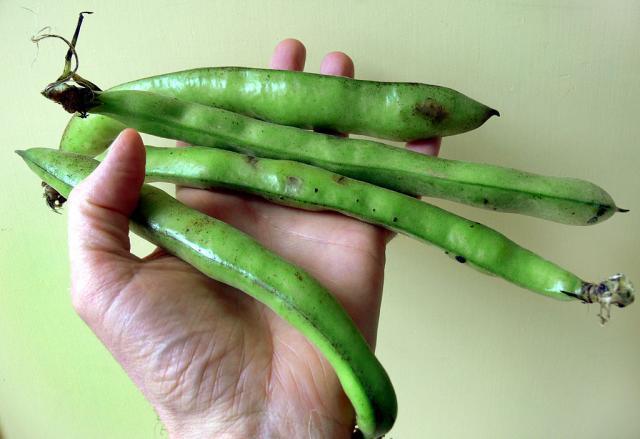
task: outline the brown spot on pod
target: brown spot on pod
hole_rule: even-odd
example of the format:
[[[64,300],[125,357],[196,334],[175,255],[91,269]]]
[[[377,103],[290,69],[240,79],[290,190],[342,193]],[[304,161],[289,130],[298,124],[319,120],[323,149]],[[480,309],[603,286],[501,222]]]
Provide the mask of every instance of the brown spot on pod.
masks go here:
[[[289,192],[297,192],[300,188],[302,185],[302,181],[299,177],[293,176],[287,176],[286,181],[286,190]]]
[[[333,178],[336,183],[341,184],[346,184],[346,178],[347,177],[343,176],[334,175]]]
[[[598,222],[602,216],[603,216],[607,213],[610,208],[609,206],[604,205],[600,205],[595,215],[586,222],[589,224],[594,224]]]
[[[245,161],[250,165],[255,168],[259,160],[256,157],[252,156],[245,156]]]
[[[441,104],[437,102],[432,99],[426,99],[425,101],[417,103],[414,108],[416,114],[420,115],[430,120],[435,123],[439,123],[443,121],[448,115],[447,111]]]

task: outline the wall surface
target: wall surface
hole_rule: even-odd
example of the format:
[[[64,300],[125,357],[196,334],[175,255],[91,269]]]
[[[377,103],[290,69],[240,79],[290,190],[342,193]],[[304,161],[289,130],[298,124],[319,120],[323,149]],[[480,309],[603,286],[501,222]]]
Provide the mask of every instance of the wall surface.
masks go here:
[[[69,115],[39,96],[39,91],[59,74],[65,49],[58,41],[46,40],[37,48],[29,38],[45,26],[70,37],[79,10],[96,11],[85,23],[80,46],[81,74],[104,87],[147,75],[207,65],[267,66],[273,46],[284,37],[297,37],[308,46],[307,70],[316,71],[326,52],[340,49],[354,57],[357,78],[425,82],[450,86],[500,109],[502,115],[476,131],[444,140],[442,157],[498,164],[544,174],[585,178],[607,189],[618,203],[631,211],[591,227],[572,227],[514,215],[502,215],[442,202],[435,203],[499,230],[516,241],[593,281],[622,270],[640,285],[640,127],[640,88],[638,84],[640,33],[640,2],[632,0],[610,2],[567,0],[425,1],[164,1],[58,2],[0,0],[1,55],[0,214],[0,425],[6,439],[64,438],[155,438],[167,436],[156,415],[109,354],[71,309],[66,252],[66,214],[54,215],[44,206],[38,181],[12,151],[34,146],[56,146]],[[397,387],[400,410],[391,438],[640,438],[640,342],[640,303],[614,313],[609,326],[599,327],[596,306],[556,302],[458,265],[436,249],[399,236],[389,245],[384,299],[377,352]],[[135,251],[142,255],[151,247],[136,239]]]

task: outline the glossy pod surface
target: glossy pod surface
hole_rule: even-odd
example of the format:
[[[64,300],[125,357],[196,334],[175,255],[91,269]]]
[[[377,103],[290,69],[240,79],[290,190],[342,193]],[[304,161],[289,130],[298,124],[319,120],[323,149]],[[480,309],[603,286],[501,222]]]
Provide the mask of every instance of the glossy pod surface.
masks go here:
[[[311,164],[347,176],[405,193],[446,199],[486,209],[523,214],[568,224],[580,225],[595,224],[611,216],[618,209],[609,194],[599,187],[584,180],[542,176],[503,167],[442,159],[368,140],[343,138],[260,121],[236,113],[147,92],[133,91],[107,91],[97,95],[90,112],[110,117],[143,132],[163,137],[182,140],[192,144],[220,148],[267,158],[292,160]]]
[[[199,188],[223,187],[256,194],[277,203],[310,210],[333,210],[404,234],[444,249],[457,261],[470,265],[486,273],[498,276],[529,290],[562,300],[572,300],[563,291],[579,294],[583,284],[579,278],[566,270],[521,247],[501,234],[481,224],[463,218],[409,196],[339,175],[323,169],[291,161],[265,159],[204,147],[168,148],[147,147],[146,173],[148,182],[167,182]]]
[[[246,292],[266,305],[299,330],[322,352],[333,367],[347,395],[354,406],[359,427],[366,437],[379,437],[393,426],[397,411],[396,396],[387,374],[346,312],[328,291],[303,270],[285,261],[259,244],[249,236],[222,222],[187,207],[159,189],[144,184],[138,206],[132,215],[130,225],[134,232],[180,258],[208,276]],[[63,153],[50,149],[34,148],[20,153],[31,169],[46,182],[66,197],[74,186],[92,172],[98,162],[84,156]]]
[[[379,82],[293,71],[231,67],[195,69],[149,77],[116,86],[111,90],[130,90],[149,91],[206,105],[218,107],[276,123],[310,129],[314,128],[354,133],[395,140],[408,140],[458,134],[477,128],[498,112],[450,88],[417,83]],[[73,118],[66,129],[61,145],[62,150],[95,155],[107,147],[123,126],[108,120],[92,116],[87,119]],[[100,132],[91,145],[84,141],[89,133]]]

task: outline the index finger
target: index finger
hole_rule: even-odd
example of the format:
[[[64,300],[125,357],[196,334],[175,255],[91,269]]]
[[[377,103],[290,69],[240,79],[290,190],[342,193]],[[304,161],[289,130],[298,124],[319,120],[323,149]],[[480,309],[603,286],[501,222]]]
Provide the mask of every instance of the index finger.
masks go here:
[[[275,47],[270,64],[271,69],[301,71],[304,69],[306,58],[306,47],[298,40],[289,38],[282,41]]]

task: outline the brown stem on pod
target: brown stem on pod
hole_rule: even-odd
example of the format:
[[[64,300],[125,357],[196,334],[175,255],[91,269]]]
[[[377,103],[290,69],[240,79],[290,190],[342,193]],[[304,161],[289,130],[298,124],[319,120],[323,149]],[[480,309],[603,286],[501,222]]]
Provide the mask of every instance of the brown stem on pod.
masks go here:
[[[36,45],[40,41],[47,38],[56,38],[65,42],[69,48],[65,57],[65,62],[63,71],[56,81],[50,84],[44,89],[42,93],[45,97],[61,104],[66,111],[73,113],[78,112],[81,117],[86,117],[88,109],[92,107],[91,103],[100,89],[98,86],[76,74],[79,64],[79,58],[75,46],[77,43],[81,26],[84,18],[84,14],[90,14],[93,12],[81,12],[71,41],[59,35],[53,34],[44,34],[31,38]],[[75,57],[75,66],[71,68],[71,59]]]
[[[81,117],[86,117],[88,110],[95,105],[95,98],[99,91],[91,88],[71,84],[67,82],[57,82],[48,85],[41,93],[47,98],[62,105],[65,110],[71,113],[79,113]]]
[[[65,57],[65,62],[63,74],[59,79],[62,79],[62,76],[65,76],[65,72],[69,72],[72,56],[75,56],[76,62],[76,66],[73,72],[75,73],[78,69],[79,63],[78,57],[75,49],[84,17],[85,14],[93,14],[93,12],[85,11],[79,14],[78,20],[69,48]]]
[[[71,41],[59,35],[53,34],[42,34],[31,38],[36,45],[43,39],[54,38],[64,41],[68,45],[63,71],[56,81],[50,84],[42,91],[43,95],[49,99],[61,104],[66,111],[73,113],[78,112],[81,117],[86,117],[88,109],[92,107],[94,99],[101,90],[98,86],[78,75],[79,58],[75,47],[77,43],[81,27],[85,14],[92,14],[92,12],[80,12],[75,30]],[[46,183],[42,181],[43,195],[48,205],[56,214],[67,199]],[[71,60],[75,58],[75,64],[72,69]]]

